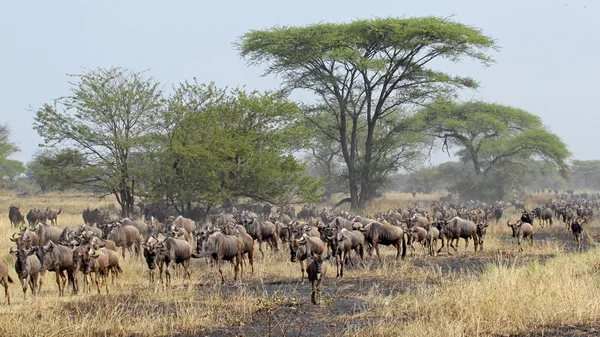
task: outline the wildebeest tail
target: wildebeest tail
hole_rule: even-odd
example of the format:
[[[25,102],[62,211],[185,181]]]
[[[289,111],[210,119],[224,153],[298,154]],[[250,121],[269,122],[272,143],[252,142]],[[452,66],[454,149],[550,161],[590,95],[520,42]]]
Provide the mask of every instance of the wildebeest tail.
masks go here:
[[[7,278],[9,283],[13,283],[13,280],[10,275],[7,275]]]
[[[402,258],[405,258],[406,256],[407,247],[406,242],[405,236],[403,234],[402,239]]]

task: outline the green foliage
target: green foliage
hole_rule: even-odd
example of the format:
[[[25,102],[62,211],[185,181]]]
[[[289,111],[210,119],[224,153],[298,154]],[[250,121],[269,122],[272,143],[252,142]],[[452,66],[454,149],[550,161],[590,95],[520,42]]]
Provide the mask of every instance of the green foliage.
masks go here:
[[[570,185],[572,188],[588,190],[600,190],[600,160],[573,160],[571,166],[571,178]]]
[[[157,133],[153,143],[155,162],[168,163],[155,169],[148,177],[148,194],[154,198],[164,195],[173,203],[183,208],[190,202],[201,202],[212,205],[240,197],[246,197],[278,204],[317,200],[319,181],[305,175],[306,168],[293,157],[292,153],[299,143],[303,143],[301,129],[296,127],[300,112],[297,106],[274,93],[247,92],[237,89],[227,92],[208,85],[194,83],[184,83],[175,89],[174,93],[168,100],[161,119],[155,127]]]
[[[14,188],[17,178],[22,175],[26,171],[25,167],[22,162],[16,160],[8,159],[0,159],[0,187],[7,188]]]
[[[10,128],[6,125],[0,124],[0,160],[5,159],[12,154],[19,151],[19,149],[15,143],[10,141]]]
[[[42,191],[76,189],[90,191],[99,194],[106,193],[106,187],[100,178],[105,174],[102,167],[89,163],[87,158],[83,153],[71,148],[65,148],[55,151],[51,151],[47,149],[40,151],[34,155],[31,161],[27,163],[27,177],[36,183]]]
[[[306,110],[305,117],[314,124],[317,130],[338,143],[346,170],[352,209],[365,208],[366,202],[376,196],[376,190],[386,184],[390,173],[410,163],[415,157],[409,154],[414,147],[418,148],[421,142],[413,136],[405,136],[412,131],[405,114],[413,104],[421,104],[438,95],[452,95],[456,89],[478,87],[472,78],[449,75],[429,68],[430,61],[441,59],[457,62],[465,58],[472,58],[486,65],[493,61],[486,51],[496,48],[494,40],[484,35],[477,29],[446,19],[431,17],[402,19],[392,18],[355,21],[341,24],[323,23],[300,27],[276,27],[265,30],[248,32],[239,39],[237,45],[241,55],[254,65],[267,64],[266,74],[282,76],[287,90],[306,89],[316,94],[321,101],[318,107]],[[320,118],[323,113],[327,114],[332,118]]]
[[[443,140],[442,149],[451,147],[458,148],[457,154],[464,163],[471,162],[472,174],[462,175],[462,182],[457,184],[457,188],[464,197],[491,200],[503,198],[511,189],[527,183],[525,179],[532,170],[531,164],[536,159],[541,159],[552,169],[559,171],[565,177],[568,170],[567,159],[570,155],[565,144],[555,135],[545,129],[539,117],[520,109],[502,105],[482,102],[472,102],[458,103],[445,100],[440,100],[419,111],[415,117],[425,132]]]
[[[115,194],[125,215],[134,202],[136,177],[131,166],[131,154],[142,146],[151,123],[155,120],[161,105],[162,93],[158,83],[141,72],[118,68],[100,68],[80,75],[72,75],[75,80],[71,83],[71,95],[55,100],[53,105],[47,104],[37,110],[34,127],[43,139],[45,146],[71,150],[67,157],[74,160],[72,168],[83,170],[80,174],[63,177],[73,184],[83,184],[100,194]]]

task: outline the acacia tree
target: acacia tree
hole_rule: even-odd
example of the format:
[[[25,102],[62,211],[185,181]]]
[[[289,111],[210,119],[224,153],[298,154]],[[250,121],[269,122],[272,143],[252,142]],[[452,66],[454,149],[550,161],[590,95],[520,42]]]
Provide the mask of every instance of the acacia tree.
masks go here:
[[[161,90],[157,81],[141,72],[118,68],[99,68],[80,75],[71,75],[75,80],[71,82],[71,95],[54,100],[54,104],[46,104],[37,111],[34,127],[44,141],[44,145],[73,151],[86,160],[78,166],[85,169],[86,178],[78,180],[100,194],[114,194],[122,208],[122,215],[126,217],[131,212],[135,197],[136,177],[133,173],[134,169],[131,165],[132,154],[141,147],[148,129],[154,120],[161,105]]]
[[[299,113],[297,105],[270,92],[248,92],[238,89],[227,91],[216,88],[212,85],[202,85],[195,82],[181,83],[167,100],[166,107],[155,126],[155,135],[145,158],[160,165],[150,163],[144,167],[157,167],[148,176],[148,194],[155,198],[166,196],[168,202],[176,206],[181,213],[191,208],[191,202],[201,202],[208,205],[213,205],[241,197],[245,197],[280,205],[292,202],[315,201],[318,195],[319,180],[305,175],[306,167],[296,160],[292,154],[302,142],[301,129],[297,128]]]
[[[500,198],[509,186],[521,183],[535,158],[539,158],[565,175],[568,169],[567,160],[570,154],[566,146],[559,137],[545,129],[539,117],[520,109],[502,105],[477,101],[461,103],[442,100],[432,104],[418,112],[415,117],[422,125],[424,132],[443,140],[442,148],[447,150],[451,147],[459,149],[457,153],[463,162],[471,163],[473,175],[466,176],[460,189],[465,193],[481,197],[484,190],[496,189],[496,192],[486,196]]]
[[[444,18],[424,17],[424,18],[357,20],[350,23],[336,24],[325,23],[299,27],[275,27],[270,29],[251,31],[243,35],[237,43],[241,55],[254,65],[267,64],[266,74],[282,75],[287,91],[298,89],[306,90],[315,93],[335,122],[334,126],[321,124],[315,114],[307,111],[305,117],[329,138],[339,143],[347,170],[351,209],[363,209],[381,183],[382,166],[401,166],[404,157],[398,154],[394,145],[398,133],[407,132],[406,125],[395,113],[405,111],[414,104],[422,104],[437,94],[448,95],[460,88],[476,88],[478,83],[467,77],[454,76],[429,68],[433,60],[442,59],[457,62],[465,58],[471,58],[488,65],[493,59],[485,52],[496,47],[494,40],[482,34],[480,30]],[[364,138],[360,138],[360,130],[364,129]]]

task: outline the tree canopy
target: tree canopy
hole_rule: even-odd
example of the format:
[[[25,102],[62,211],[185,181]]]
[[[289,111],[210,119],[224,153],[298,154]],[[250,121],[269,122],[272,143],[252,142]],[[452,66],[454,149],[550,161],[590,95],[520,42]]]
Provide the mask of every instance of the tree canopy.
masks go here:
[[[178,200],[178,206],[182,210],[193,201],[213,205],[241,197],[245,197],[281,205],[292,202],[313,201],[318,197],[319,180],[305,175],[306,167],[294,158],[293,153],[302,142],[302,135],[296,127],[299,110],[295,104],[270,92],[249,92],[239,89],[229,91],[217,89],[214,85],[204,85],[193,82],[185,82],[176,88],[173,95],[167,99],[167,106],[156,128],[157,135],[154,139],[156,162],[167,163],[150,175],[149,195],[166,195],[173,201]]]
[[[520,183],[524,173],[531,169],[532,160],[539,158],[565,175],[568,169],[567,160],[570,154],[566,146],[559,137],[545,129],[539,117],[520,109],[508,106],[477,101],[460,103],[446,100],[440,100],[419,111],[414,117],[421,123],[424,132],[443,140],[442,148],[448,150],[452,147],[458,149],[457,154],[463,162],[471,163],[474,176],[466,176],[461,189],[464,194],[482,197],[483,190],[493,190],[491,184],[497,187],[497,192],[486,197],[500,198],[509,187]]]
[[[10,130],[9,126],[4,124],[0,124],[0,159],[5,159],[12,154],[19,151],[18,146],[14,142],[10,140]]]
[[[76,164],[85,171],[84,178],[79,175],[74,176],[79,180],[72,182],[86,185],[98,193],[113,194],[121,206],[123,215],[129,214],[134,203],[136,178],[132,173],[131,154],[142,145],[146,132],[155,118],[161,105],[162,92],[157,81],[143,73],[120,68],[99,68],[80,75],[73,75],[74,80],[71,84],[71,95],[54,100],[54,104],[46,104],[37,111],[34,127],[44,140],[44,146],[68,148],[72,158],[83,159],[83,162],[76,160]],[[73,179],[66,175],[64,179]]]
[[[433,17],[399,19],[393,18],[358,20],[348,23],[323,23],[300,27],[277,27],[246,32],[237,43],[241,55],[254,65],[266,65],[266,74],[280,75],[288,92],[297,89],[312,91],[319,99],[318,108],[305,110],[305,117],[315,125],[318,130],[339,144],[346,168],[351,207],[355,209],[364,208],[384,181],[380,178],[386,175],[386,166],[396,169],[412,156],[403,156],[413,147],[398,143],[399,136],[414,131],[402,116],[415,105],[425,103],[435,96],[453,94],[456,89],[478,87],[472,78],[450,75],[430,68],[433,60],[440,59],[457,62],[469,57],[486,65],[493,61],[488,51],[496,47],[494,40],[482,34],[480,30],[448,19]],[[323,113],[330,114],[330,119],[317,118]]]

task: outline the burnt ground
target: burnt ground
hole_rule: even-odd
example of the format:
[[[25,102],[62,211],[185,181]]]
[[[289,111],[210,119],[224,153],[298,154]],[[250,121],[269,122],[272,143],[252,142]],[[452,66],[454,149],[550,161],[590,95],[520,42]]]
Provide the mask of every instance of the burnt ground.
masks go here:
[[[361,300],[360,297],[375,291],[381,297],[391,296],[404,293],[409,290],[427,283],[420,282],[396,281],[392,279],[368,278],[361,279],[348,277],[343,279],[328,278],[324,285],[321,306],[310,304],[310,283],[301,284],[298,279],[284,279],[261,283],[247,284],[247,289],[258,292],[264,301],[259,304],[260,309],[255,312],[249,321],[199,334],[199,336],[338,336],[368,325],[377,317],[359,320],[347,318],[370,310],[370,304]],[[475,254],[470,250],[465,253],[462,241],[459,256],[449,256],[444,252],[437,257],[423,257],[407,258],[407,262],[418,268],[428,268],[449,276],[456,274],[475,274],[483,272],[488,264],[522,264],[536,259],[542,263],[555,255],[533,255],[526,252],[518,253],[516,249],[509,249],[502,251],[487,251],[483,254]],[[547,228],[534,236],[534,245],[552,241],[563,246],[566,251],[577,251],[577,246],[564,224],[554,225],[552,229]],[[525,337],[544,336],[600,336],[600,327],[557,327],[544,328],[521,336]],[[600,242],[600,228],[586,228],[583,250],[595,246],[595,242]],[[220,288],[224,296],[237,290],[236,286],[228,285]],[[367,262],[369,268],[377,268],[378,262]],[[512,238],[505,238],[511,248],[515,245]],[[352,266],[347,266],[347,270],[352,270]],[[330,273],[336,269],[330,268]]]

